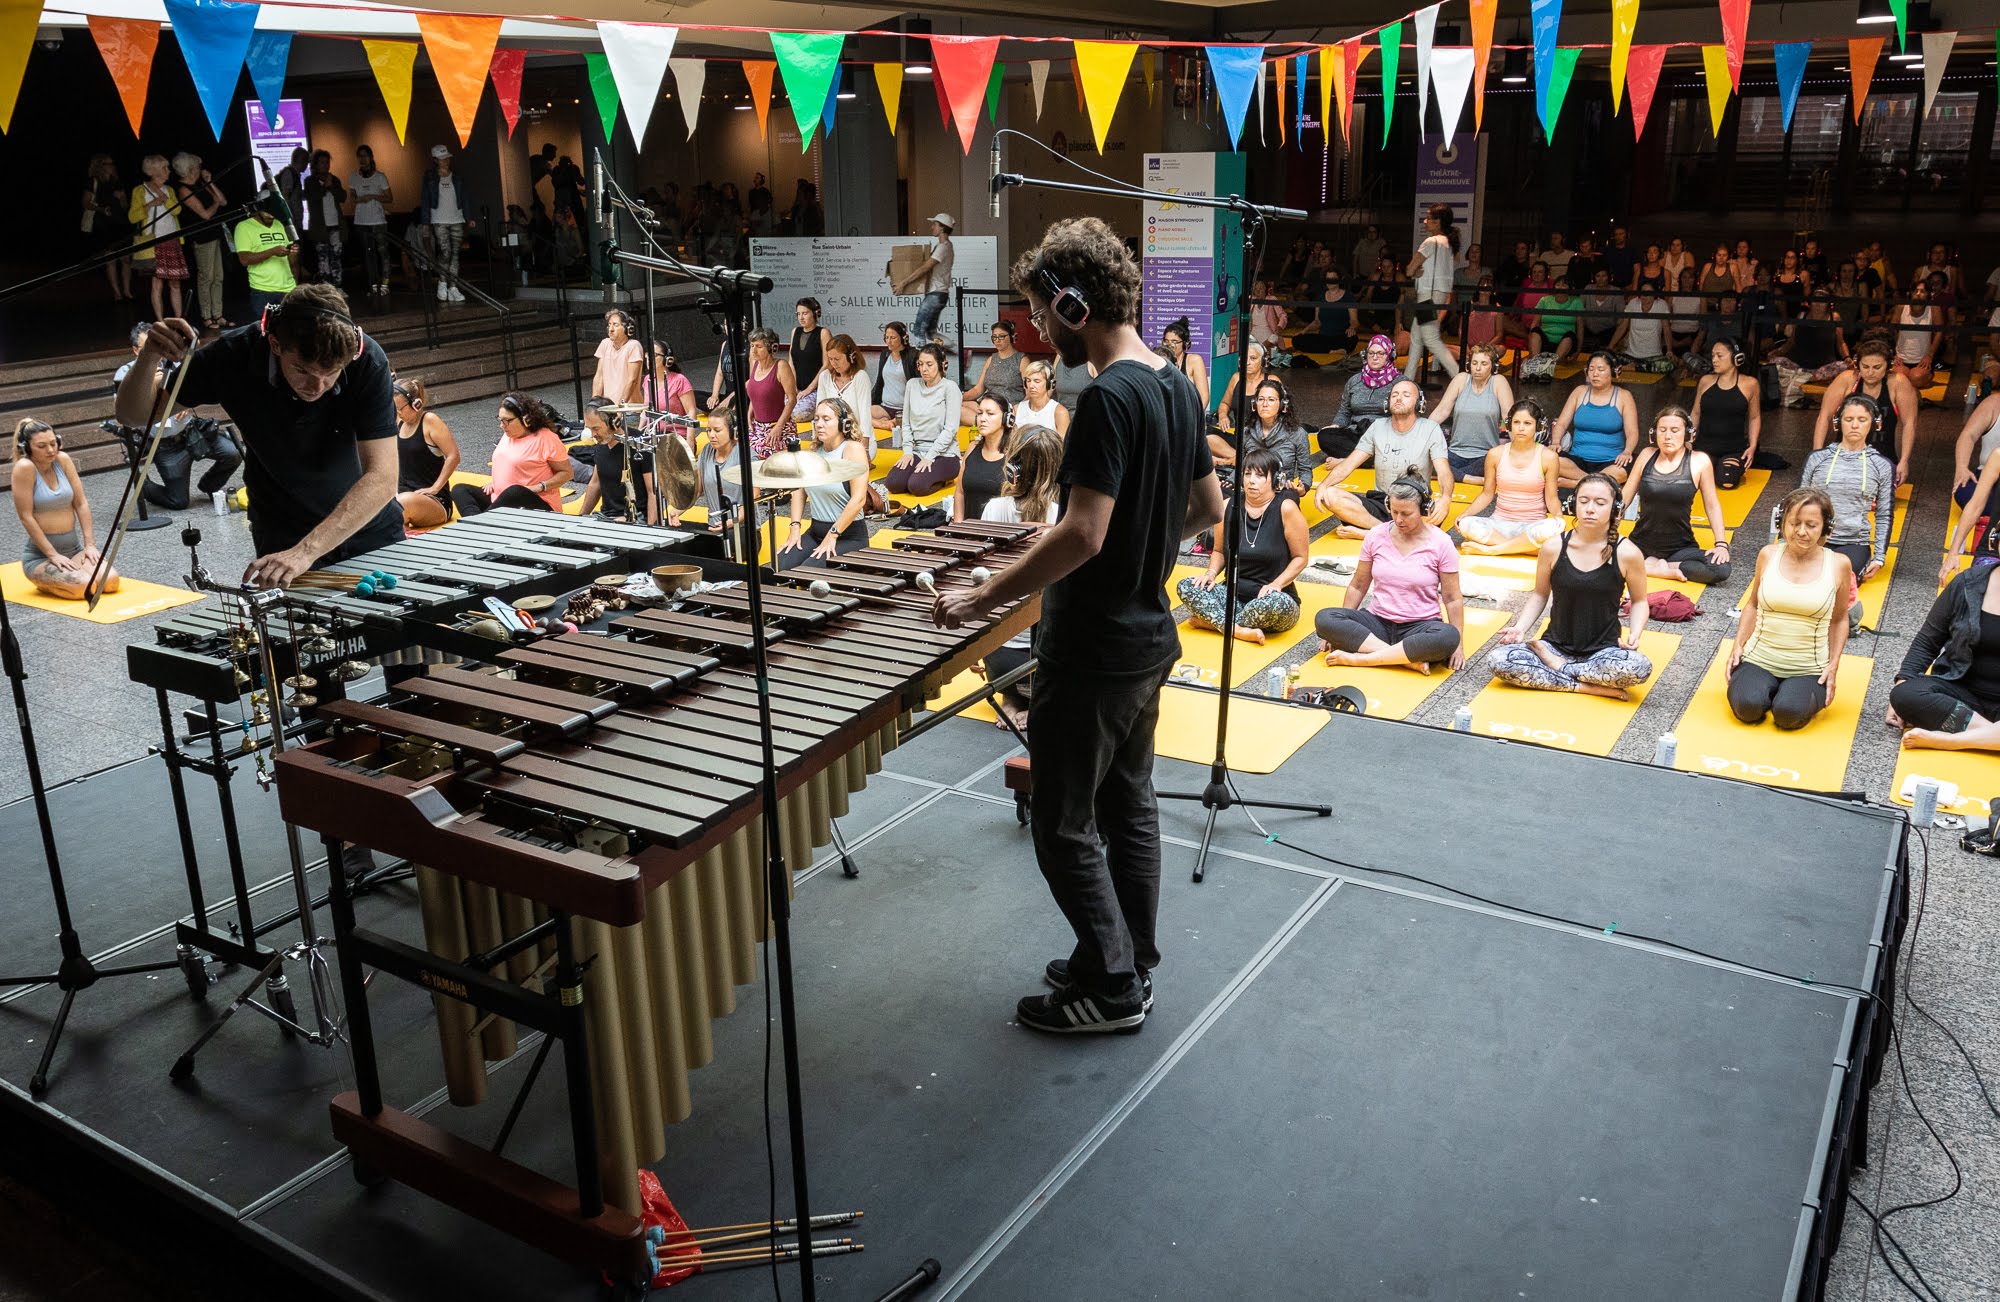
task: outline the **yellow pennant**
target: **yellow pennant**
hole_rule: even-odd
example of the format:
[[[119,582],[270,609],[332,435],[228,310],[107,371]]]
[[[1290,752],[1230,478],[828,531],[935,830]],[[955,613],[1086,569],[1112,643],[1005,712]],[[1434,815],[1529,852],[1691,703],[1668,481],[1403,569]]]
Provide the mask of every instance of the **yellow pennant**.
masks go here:
[[[369,63],[374,73],[393,124],[399,144],[404,144],[412,92],[413,72],[418,46],[417,42],[369,39],[362,42]]]
[[[1636,29],[1636,21],[1640,0],[1612,0],[1612,46],[1610,60],[1610,69],[1614,114],[1620,111],[1630,51]]]
[[[1137,44],[1126,42],[1076,41],[1074,45],[1075,62],[1098,151],[1102,155],[1116,109],[1138,49]]]
[[[1344,61],[1344,53],[1338,46],[1327,45],[1319,47],[1317,62],[1319,77],[1319,116],[1323,139],[1323,150],[1330,150],[1333,122],[1331,116],[1331,104],[1335,79],[1342,75],[1340,69]]]
[[[30,53],[35,48],[35,36],[42,8],[40,0],[0,0],[0,132],[9,129]]]
[[[1701,49],[1713,133],[1719,137],[1722,121],[1732,90],[1726,47],[1719,45],[1706,45]]]
[[[896,133],[904,71],[901,62],[878,62],[872,66],[883,107],[892,135]]]

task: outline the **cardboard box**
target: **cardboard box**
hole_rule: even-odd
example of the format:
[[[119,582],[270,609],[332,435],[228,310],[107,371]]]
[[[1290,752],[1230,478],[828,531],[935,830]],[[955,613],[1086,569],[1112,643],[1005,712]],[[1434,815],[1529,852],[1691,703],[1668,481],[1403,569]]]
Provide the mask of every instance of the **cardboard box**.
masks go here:
[[[925,244],[893,245],[887,271],[892,287],[899,284],[906,278],[914,274],[929,256],[929,246]]]

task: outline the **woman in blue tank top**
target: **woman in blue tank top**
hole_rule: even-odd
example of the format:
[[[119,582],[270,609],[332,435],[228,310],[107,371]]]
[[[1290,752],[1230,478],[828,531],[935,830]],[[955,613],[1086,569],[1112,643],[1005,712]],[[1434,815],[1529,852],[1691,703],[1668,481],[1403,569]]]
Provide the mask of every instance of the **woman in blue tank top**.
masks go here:
[[[1586,367],[1586,383],[1572,390],[1552,430],[1556,445],[1563,453],[1558,469],[1559,488],[1570,490],[1588,474],[1601,473],[1621,484],[1625,481],[1637,450],[1639,436],[1636,405],[1630,393],[1616,384],[1616,368],[1609,353],[1599,352],[1591,355]]]

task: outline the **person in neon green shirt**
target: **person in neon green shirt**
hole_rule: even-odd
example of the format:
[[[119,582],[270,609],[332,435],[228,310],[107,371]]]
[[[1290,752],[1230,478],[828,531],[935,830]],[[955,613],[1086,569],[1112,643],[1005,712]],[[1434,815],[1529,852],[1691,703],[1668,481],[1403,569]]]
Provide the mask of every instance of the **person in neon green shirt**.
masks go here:
[[[233,245],[249,278],[253,315],[261,316],[266,307],[280,302],[296,285],[294,263],[298,250],[282,225],[268,213],[259,208],[253,208],[250,217],[236,226],[233,232]]]
[[[1573,294],[1567,277],[1557,277],[1551,291],[1536,302],[1537,323],[1530,336],[1530,354],[1536,355],[1553,350],[1557,364],[1577,350],[1577,315],[1585,307],[1582,299]]]

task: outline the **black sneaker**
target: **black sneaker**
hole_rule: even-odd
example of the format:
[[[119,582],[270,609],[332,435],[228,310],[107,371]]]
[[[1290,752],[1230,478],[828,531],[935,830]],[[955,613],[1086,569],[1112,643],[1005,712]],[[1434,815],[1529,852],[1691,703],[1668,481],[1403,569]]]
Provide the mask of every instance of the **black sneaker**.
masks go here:
[[[1023,1027],[1050,1033],[1135,1033],[1141,1029],[1147,1014],[1142,1001],[1114,1002],[1072,986],[1049,994],[1022,998],[1017,1005],[1017,1019]]]
[[[1045,968],[1044,977],[1048,985],[1057,990],[1068,990],[1072,983],[1069,976],[1069,960],[1058,958],[1050,961]],[[1142,971],[1140,975],[1143,1010],[1150,1013],[1154,1000],[1153,983],[1149,972]]]

